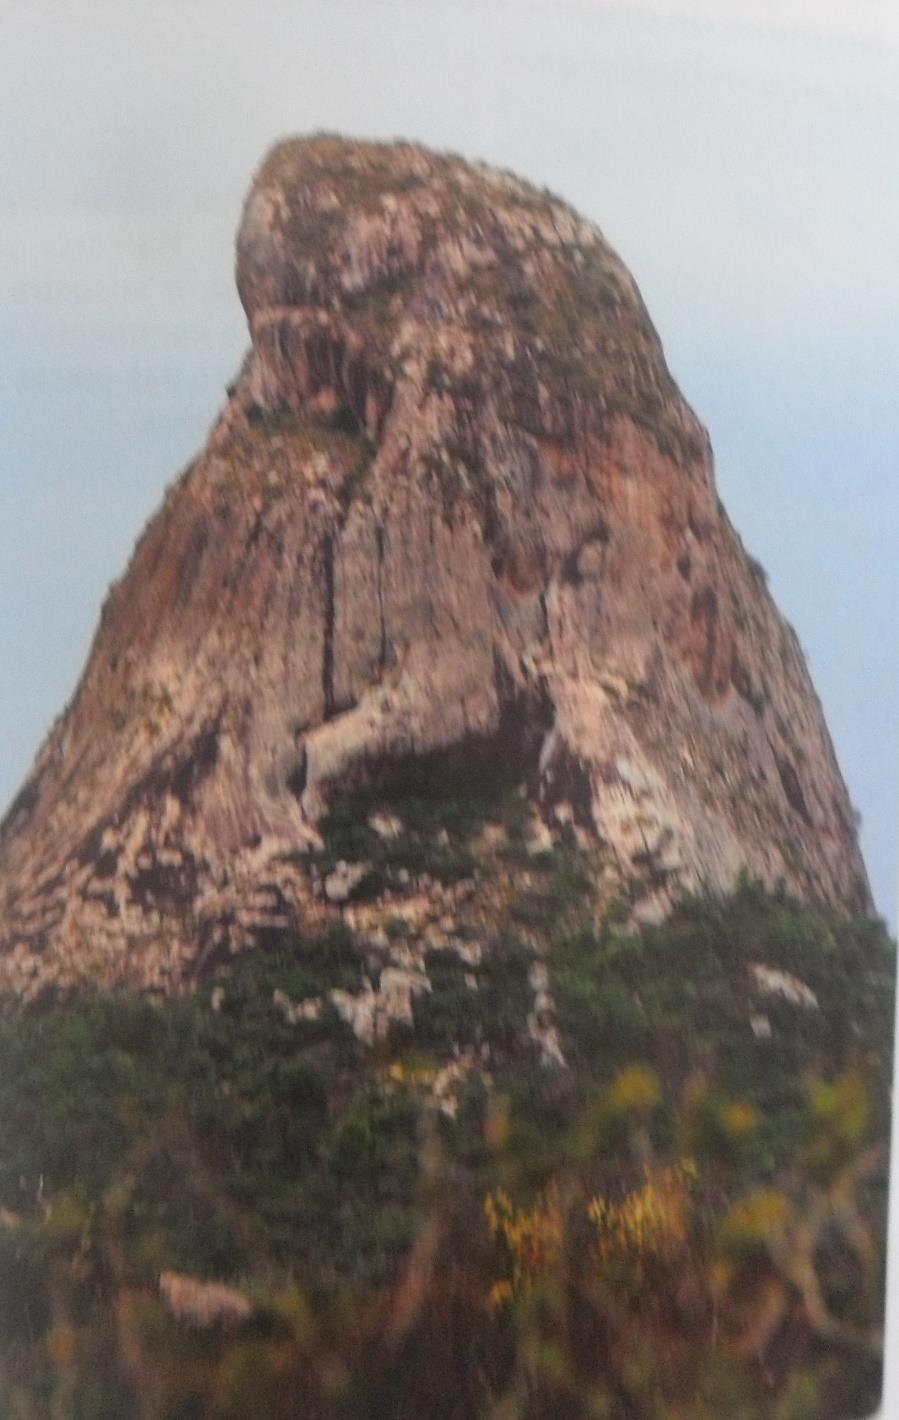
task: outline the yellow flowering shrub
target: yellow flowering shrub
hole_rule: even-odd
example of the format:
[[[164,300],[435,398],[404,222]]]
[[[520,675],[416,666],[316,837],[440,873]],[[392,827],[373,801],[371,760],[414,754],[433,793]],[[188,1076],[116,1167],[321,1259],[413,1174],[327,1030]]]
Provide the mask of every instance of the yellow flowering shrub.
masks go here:
[[[737,1100],[725,1103],[721,1110],[721,1124],[727,1135],[734,1140],[743,1140],[755,1134],[761,1122],[761,1116],[755,1106],[745,1101]]]
[[[485,1201],[485,1215],[490,1233],[507,1247],[512,1263],[512,1277],[510,1282],[497,1284],[491,1291],[491,1299],[494,1303],[502,1300],[527,1281],[550,1270],[561,1258],[564,1239],[564,1217],[557,1191],[551,1188],[529,1208],[517,1208],[505,1190],[498,1189],[489,1194]]]
[[[655,1071],[645,1064],[634,1064],[620,1071],[610,1087],[607,1099],[607,1106],[614,1114],[635,1114],[648,1115],[660,1104],[662,1097],[661,1087]]]
[[[722,1221],[719,1232],[720,1241],[726,1250],[737,1252],[763,1245],[783,1235],[790,1222],[792,1212],[790,1202],[784,1193],[776,1189],[763,1189],[751,1193],[736,1202]]]
[[[865,1080],[858,1070],[850,1069],[831,1081],[813,1079],[808,1083],[809,1113],[808,1136],[803,1159],[812,1173],[818,1179],[828,1179],[857,1152],[869,1126],[871,1114],[871,1097]]]
[[[595,1196],[588,1205],[588,1215],[598,1234],[598,1252],[601,1259],[617,1256],[665,1259],[671,1258],[682,1248],[688,1237],[690,1213],[690,1191],[696,1172],[692,1161],[683,1161],[675,1165],[654,1171],[641,1187],[629,1193],[619,1202]]]

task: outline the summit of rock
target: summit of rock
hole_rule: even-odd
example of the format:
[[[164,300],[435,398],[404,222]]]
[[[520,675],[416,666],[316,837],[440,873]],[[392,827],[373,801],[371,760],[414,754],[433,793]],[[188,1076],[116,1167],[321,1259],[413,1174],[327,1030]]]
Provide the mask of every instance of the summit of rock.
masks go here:
[[[598,912],[616,895],[638,920],[662,916],[685,889],[727,890],[742,870],[813,901],[870,905],[850,804],[800,648],[716,498],[709,438],[677,389],[634,281],[598,229],[557,198],[511,175],[408,144],[368,144],[322,135],[277,144],[259,170],[246,201],[237,238],[237,282],[252,345],[203,452],[169,491],[107,601],[82,680],[0,827],[0,984],[28,998],[89,983],[169,991],[229,954],[286,931],[345,918],[381,943],[396,1014],[428,982],[413,948],[390,960],[385,922],[405,920],[413,941],[470,940],[512,879],[497,863],[503,814],[485,809],[459,849],[458,871],[442,875],[385,853],[378,867],[335,857],[327,837],[343,797],[363,792],[372,813],[354,842],[361,851],[404,831],[396,800],[410,791],[452,796],[473,783],[513,797],[535,855],[565,844],[580,854]]]

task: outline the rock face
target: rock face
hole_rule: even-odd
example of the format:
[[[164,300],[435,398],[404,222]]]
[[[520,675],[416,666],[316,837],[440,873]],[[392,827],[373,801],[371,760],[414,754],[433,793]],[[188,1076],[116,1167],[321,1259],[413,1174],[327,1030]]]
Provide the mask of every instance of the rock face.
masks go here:
[[[559,200],[510,175],[404,144],[384,146],[318,137],[279,144],[262,165],[247,199],[237,239],[237,281],[253,344],[204,451],[171,488],[106,602],[83,678],[0,829],[0,984],[27,997],[89,981],[169,990],[211,961],[268,934],[347,913],[363,879],[351,862],[318,872],[321,816],[348,785],[389,783],[414,763],[427,778],[504,763],[524,795],[537,851],[572,836],[591,862],[597,903],[616,892],[638,917],[660,916],[684,888],[728,889],[741,868],[812,900],[869,904],[849,801],[799,646],[716,498],[708,436],[678,392],[633,279],[596,229]],[[391,912],[429,888],[408,875],[392,887]]]

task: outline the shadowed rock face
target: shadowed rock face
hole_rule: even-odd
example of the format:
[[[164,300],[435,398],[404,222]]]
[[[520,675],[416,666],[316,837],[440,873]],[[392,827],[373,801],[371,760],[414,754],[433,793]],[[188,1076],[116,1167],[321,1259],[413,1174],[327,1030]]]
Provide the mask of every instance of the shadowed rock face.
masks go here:
[[[505,757],[547,839],[573,833],[594,865],[597,896],[623,892],[639,915],[661,914],[685,887],[729,888],[741,867],[810,899],[869,903],[849,801],[800,649],[716,499],[707,434],[679,395],[634,282],[596,228],[557,199],[511,176],[408,145],[378,146],[322,136],[276,146],[252,184],[237,238],[237,282],[253,345],[203,452],[170,490],[108,598],[80,687],[44,745],[0,832],[0,984],[28,996],[89,981],[167,989],[259,936],[345,911],[315,885],[316,824],[343,786],[389,780],[393,766],[441,766],[445,776]]]

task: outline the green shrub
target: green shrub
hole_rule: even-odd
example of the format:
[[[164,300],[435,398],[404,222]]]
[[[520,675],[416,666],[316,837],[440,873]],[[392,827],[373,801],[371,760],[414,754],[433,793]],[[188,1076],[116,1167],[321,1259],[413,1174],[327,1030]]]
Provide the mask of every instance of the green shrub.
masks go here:
[[[253,1412],[273,1420],[301,1412],[324,1420],[562,1414],[580,1420],[599,1395],[623,1397],[632,1420],[711,1415],[719,1402],[762,1420],[802,1415],[823,1396],[822,1420],[872,1409],[880,1376],[877,1356],[852,1340],[882,1319],[894,949],[878,923],[816,911],[747,882],[727,900],[687,899],[665,924],[630,933],[578,924],[580,864],[557,854],[532,867],[553,906],[549,966],[566,1069],[545,1065],[528,1038],[532,952],[513,937],[486,933],[476,969],[444,950],[426,958],[432,990],[414,999],[414,1026],[368,1053],[334,1013],[290,1026],[272,998],[279,988],[294,999],[358,985],[364,964],[350,931],[273,939],[185,998],[160,1003],[97,995],[22,1013],[9,1002],[0,1020],[0,1410],[30,1419],[59,1412],[97,1420],[138,1412],[137,1389],[159,1420]],[[201,1333],[174,1322],[154,1299],[157,1275],[167,1268],[238,1283],[261,1304],[245,1328]],[[837,1349],[811,1336],[792,1272],[778,1270],[794,1235],[788,1221],[824,1217],[812,1260],[824,1304],[850,1338]],[[786,1308],[770,1374],[731,1347],[727,1329],[753,1325],[754,1287],[782,1296]],[[529,1267],[548,1268],[517,1296],[485,1227],[484,1196],[507,1191],[511,1239]],[[464,1045],[483,1053],[485,1069],[460,1082],[452,1119],[428,1100],[427,1080]],[[461,840],[477,821],[479,799],[463,797],[441,818],[408,794],[405,831],[426,840],[448,822]],[[817,995],[817,1010],[754,994],[752,962],[798,975]],[[605,1273],[596,1271],[597,1235],[588,1211],[591,1198],[604,1219],[618,1219],[630,1251],[617,1256],[607,1227]],[[679,1250],[670,1265],[651,1252],[661,1227]],[[762,1009],[772,1035],[754,1035],[748,1017]],[[722,1334],[713,1346],[712,1278]],[[851,1187],[853,1232],[840,1231]],[[400,1050],[409,1068],[390,1069]]]

